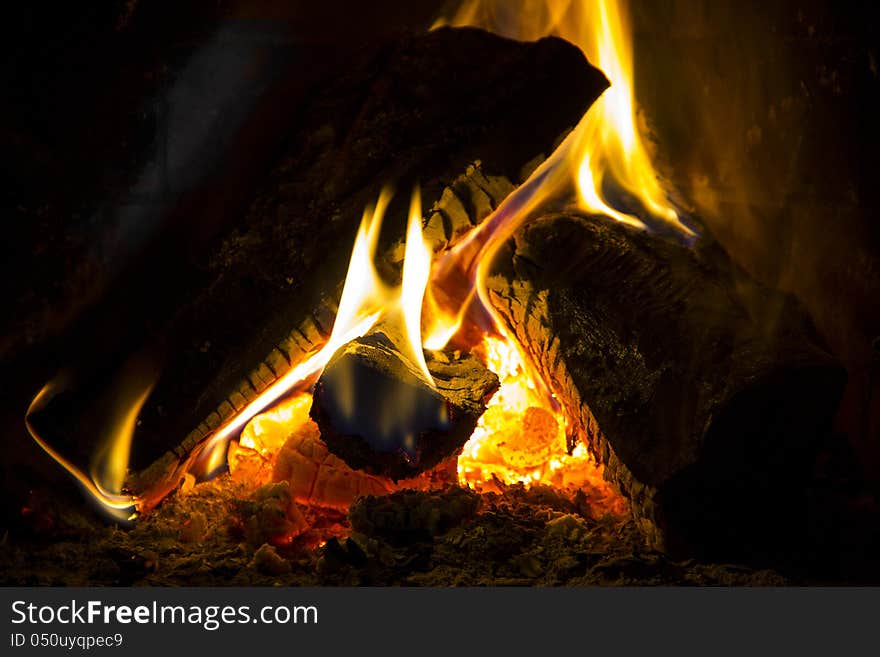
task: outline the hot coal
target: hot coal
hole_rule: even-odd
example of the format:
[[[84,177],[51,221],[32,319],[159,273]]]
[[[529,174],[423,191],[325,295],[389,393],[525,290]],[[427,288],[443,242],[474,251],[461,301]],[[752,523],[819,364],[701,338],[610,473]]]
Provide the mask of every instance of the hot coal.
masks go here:
[[[411,477],[438,464],[443,459],[457,452],[469,438],[485,408],[485,403],[499,386],[498,378],[470,355],[437,355],[427,362],[434,381],[430,383],[400,348],[400,339],[392,327],[382,327],[363,337],[348,343],[334,355],[315,386],[314,399],[310,414],[317,423],[328,449],[354,468],[396,480]]]

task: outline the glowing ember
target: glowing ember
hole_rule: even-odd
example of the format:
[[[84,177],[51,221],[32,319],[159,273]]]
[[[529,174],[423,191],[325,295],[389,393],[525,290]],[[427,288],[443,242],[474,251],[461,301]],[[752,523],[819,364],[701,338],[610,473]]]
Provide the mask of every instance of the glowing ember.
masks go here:
[[[309,393],[301,393],[281,402],[271,410],[257,416],[246,425],[239,440],[230,442],[228,457],[231,477],[236,481],[256,486],[274,482],[288,482],[293,502],[306,506],[345,511],[357,497],[370,494],[381,495],[403,488],[428,488],[450,481],[442,466],[411,479],[401,480],[396,484],[390,480],[352,469],[341,459],[330,452],[322,440],[317,426],[308,415],[313,396]]]
[[[227,457],[230,472],[235,480],[259,484],[268,483],[272,478],[276,457],[290,434],[309,421],[308,411],[311,405],[312,397],[309,393],[301,393],[281,402],[271,409],[256,416],[245,426],[238,441],[232,441],[229,446]]]
[[[609,486],[603,479],[601,469],[580,443],[570,455],[567,450],[566,418],[546,396],[515,342],[507,337],[486,337],[482,348],[488,368],[495,372],[501,380],[501,387],[490,401],[473,434],[458,459],[458,474],[460,483],[482,489],[500,484],[550,484],[562,487],[579,486],[588,483],[613,495]]]

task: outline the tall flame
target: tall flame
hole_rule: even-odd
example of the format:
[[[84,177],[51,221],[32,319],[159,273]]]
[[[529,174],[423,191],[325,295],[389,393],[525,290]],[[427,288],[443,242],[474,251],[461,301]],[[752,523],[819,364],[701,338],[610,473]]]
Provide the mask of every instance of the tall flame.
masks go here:
[[[419,369],[425,381],[433,387],[434,383],[425,361],[422,339],[422,306],[430,274],[433,252],[422,236],[422,217],[420,193],[417,186],[413,192],[410,206],[399,308],[403,315],[403,323],[405,327],[407,354]]]
[[[214,432],[202,449],[195,469],[208,474],[226,462],[226,451],[229,440],[238,435],[251,419],[287,395],[305,390],[318,377],[337,350],[347,343],[364,335],[381,320],[396,324],[407,337],[406,343],[398,346],[402,352],[416,366],[427,383],[433,386],[433,380],[427,368],[421,344],[420,323],[422,302],[431,266],[432,252],[422,238],[420,194],[417,188],[413,192],[410,207],[402,281],[399,287],[389,286],[378,273],[374,261],[384,215],[392,197],[392,191],[387,186],[381,192],[376,203],[365,208],[353,248],[336,317],[329,339],[319,350],[287,372],[242,410]]]
[[[541,175],[541,194],[530,205],[555,195],[573,176],[580,207],[587,211],[606,215],[618,221],[639,227],[645,227],[644,219],[613,206],[608,199],[607,189],[626,192],[638,201],[650,216],[674,227],[687,236],[693,232],[682,223],[663,190],[640,132],[633,85],[634,75],[632,44],[629,24],[620,3],[610,0],[466,0],[451,18],[438,20],[433,27],[447,25],[480,27],[514,39],[526,41],[552,35],[560,37],[578,46],[590,62],[605,74],[612,84],[586,113],[573,132],[552,157],[554,172],[542,166],[533,177]]]

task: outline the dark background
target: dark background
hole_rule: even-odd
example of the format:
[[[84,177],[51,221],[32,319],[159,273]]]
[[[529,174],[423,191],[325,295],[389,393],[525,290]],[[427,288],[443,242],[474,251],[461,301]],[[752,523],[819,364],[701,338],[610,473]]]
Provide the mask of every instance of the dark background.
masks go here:
[[[0,198],[4,235],[0,265],[0,425],[4,526],[13,524],[35,489],[73,490],[72,485],[27,437],[22,420],[31,397],[61,368],[86,372],[97,401],[134,354],[161,354],[166,320],[208,276],[200,263],[246,209],[255,188],[268,170],[296,106],[314,84],[348,64],[363,45],[392,32],[427,28],[445,3],[438,1],[317,2],[239,0],[179,3],[133,0],[79,4],[22,3],[5,11],[0,112]],[[634,15],[638,97],[655,132],[658,162],[687,204],[738,262],[760,280],[795,294],[803,301],[832,350],[845,364],[851,376],[827,459],[848,483],[853,500],[876,505],[880,468],[880,389],[880,291],[880,230],[877,219],[880,164],[880,57],[877,8],[871,3],[650,0],[637,3]],[[85,463],[93,445],[82,437],[64,448]]]

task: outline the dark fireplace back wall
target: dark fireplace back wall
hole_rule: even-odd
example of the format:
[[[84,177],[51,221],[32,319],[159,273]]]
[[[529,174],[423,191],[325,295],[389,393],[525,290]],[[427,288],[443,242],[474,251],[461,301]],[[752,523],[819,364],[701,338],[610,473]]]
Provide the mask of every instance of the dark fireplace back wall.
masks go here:
[[[0,108],[5,229],[0,286],[7,309],[0,319],[0,375],[3,379],[0,430],[4,451],[4,516],[15,517],[29,491],[44,481],[66,481],[25,435],[21,417],[31,397],[59,368],[76,366],[96,392],[136,350],[161,353],[166,321],[208,276],[197,264],[244,211],[273,160],[278,136],[312,83],[346,65],[357,48],[385,33],[427,26],[443,2],[321,2],[237,0],[187,3],[186,9],[152,1],[119,1],[85,9],[29,2],[7,13],[8,37],[0,70],[7,93]],[[762,3],[660,0],[636,3],[635,28],[638,97],[650,113],[662,168],[733,257],[760,279],[799,295],[831,346],[847,365],[852,379],[838,423],[875,479],[880,479],[880,391],[871,397],[871,377],[880,380],[873,341],[880,333],[880,235],[876,216],[880,101],[876,9],[815,1]],[[87,424],[57,438],[70,455],[85,461],[91,448]]]

